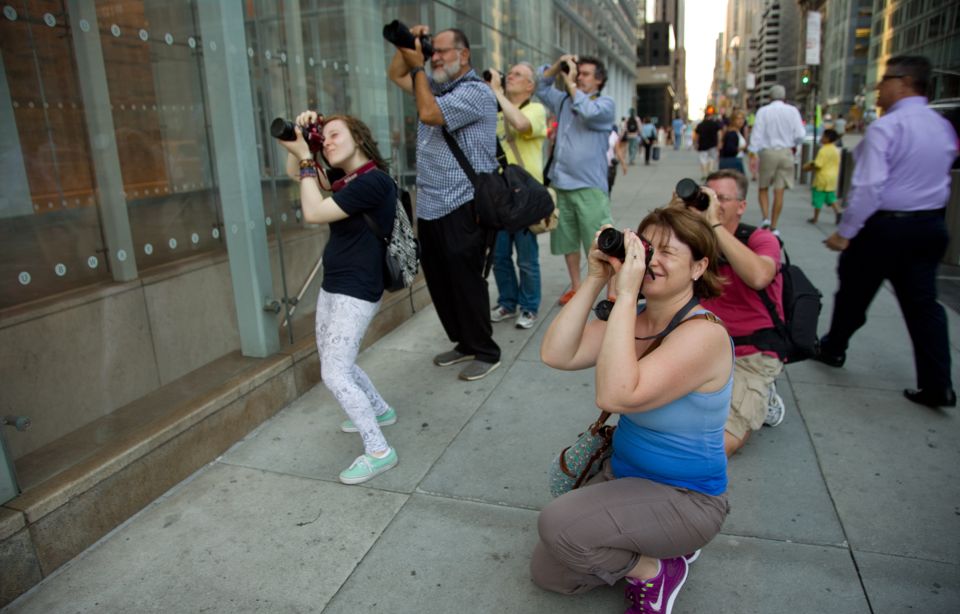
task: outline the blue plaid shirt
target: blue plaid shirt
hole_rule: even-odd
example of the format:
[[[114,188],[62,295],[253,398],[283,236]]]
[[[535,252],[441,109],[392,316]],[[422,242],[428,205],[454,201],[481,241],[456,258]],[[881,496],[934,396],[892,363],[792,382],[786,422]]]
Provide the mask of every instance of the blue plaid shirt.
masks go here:
[[[445,84],[436,84],[428,73],[430,86],[449,132],[453,135],[477,173],[491,172],[497,169],[496,152],[497,103],[493,92],[472,69],[456,80]],[[426,220],[440,219],[474,198],[474,188],[455,158],[443,136],[441,126],[430,126],[418,121],[417,148],[417,217]]]
[[[614,99],[600,94],[588,95],[578,90],[570,100],[568,94],[553,87],[555,79],[544,77],[544,72],[550,65],[544,65],[538,70],[537,97],[555,114],[559,113],[554,158],[549,174],[552,186],[558,189],[571,190],[586,188],[597,188],[606,193],[608,189],[606,153],[609,147],[609,136],[616,119]]]

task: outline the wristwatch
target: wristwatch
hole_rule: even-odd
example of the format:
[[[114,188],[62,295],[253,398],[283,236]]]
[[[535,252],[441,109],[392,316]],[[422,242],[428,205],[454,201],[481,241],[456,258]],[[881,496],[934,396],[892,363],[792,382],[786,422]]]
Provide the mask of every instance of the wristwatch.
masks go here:
[[[413,83],[415,84],[415,77],[418,72],[423,72],[423,69],[419,67],[416,67],[411,70],[409,74],[410,74],[412,82]]]

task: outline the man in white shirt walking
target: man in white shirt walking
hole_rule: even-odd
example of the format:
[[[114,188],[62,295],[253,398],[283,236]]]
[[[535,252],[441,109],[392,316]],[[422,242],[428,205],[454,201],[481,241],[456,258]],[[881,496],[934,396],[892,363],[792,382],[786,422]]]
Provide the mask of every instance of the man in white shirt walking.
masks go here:
[[[751,132],[749,150],[751,156],[759,155],[759,203],[763,217],[762,227],[769,227],[771,231],[778,235],[777,224],[782,208],[785,189],[792,188],[794,172],[794,148],[802,142],[805,132],[800,114],[796,107],[784,103],[785,93],[784,87],[778,84],[771,87],[770,93],[772,101],[757,111],[754,127]],[[769,209],[769,189],[772,185],[774,192],[774,200],[772,216]]]

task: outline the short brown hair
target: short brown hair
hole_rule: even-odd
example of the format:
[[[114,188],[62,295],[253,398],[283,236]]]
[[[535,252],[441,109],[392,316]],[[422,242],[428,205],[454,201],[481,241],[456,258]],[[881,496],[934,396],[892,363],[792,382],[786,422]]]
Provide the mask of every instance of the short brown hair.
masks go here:
[[[738,195],[739,200],[746,200],[749,186],[749,182],[744,174],[733,169],[720,169],[709,174],[706,180],[707,184],[711,181],[727,178],[732,179],[736,182]]]
[[[636,233],[640,234],[651,225],[671,230],[679,241],[690,248],[694,261],[704,258],[708,260],[707,267],[702,276],[694,282],[694,294],[701,299],[715,298],[722,294],[724,280],[718,272],[719,248],[714,231],[702,216],[683,207],[662,207],[654,210],[641,221]]]

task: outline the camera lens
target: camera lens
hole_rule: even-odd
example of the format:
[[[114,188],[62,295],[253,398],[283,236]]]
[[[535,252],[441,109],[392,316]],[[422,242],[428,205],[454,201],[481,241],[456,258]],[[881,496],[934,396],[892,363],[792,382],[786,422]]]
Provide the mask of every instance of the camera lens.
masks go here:
[[[688,206],[692,206],[701,211],[706,211],[709,207],[710,202],[708,195],[701,190],[699,185],[692,179],[685,178],[676,183],[675,191],[678,197]]]
[[[569,74],[570,70],[570,66],[569,65],[566,61],[562,61],[560,64],[560,68],[565,74]]]
[[[296,135],[294,123],[281,117],[277,117],[272,122],[270,128],[271,135],[275,138],[285,141],[296,141]]]
[[[598,248],[600,251],[609,256],[618,258],[621,262],[625,260],[625,249],[623,233],[613,228],[605,228],[600,234],[597,240]]]
[[[492,73],[490,69],[485,69],[482,73],[483,80],[487,82],[491,82],[493,77]]]

